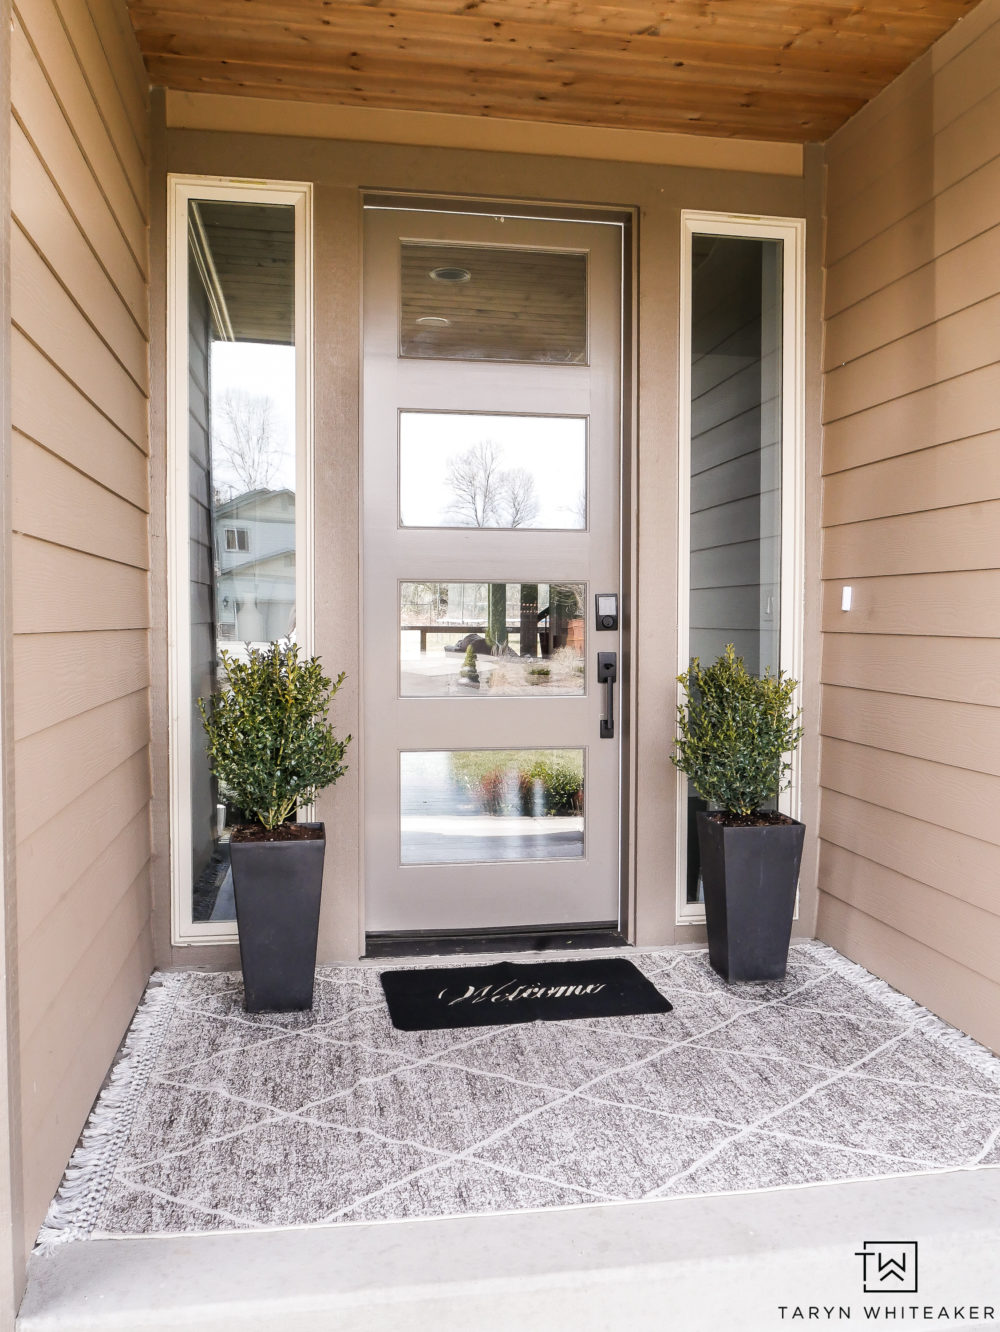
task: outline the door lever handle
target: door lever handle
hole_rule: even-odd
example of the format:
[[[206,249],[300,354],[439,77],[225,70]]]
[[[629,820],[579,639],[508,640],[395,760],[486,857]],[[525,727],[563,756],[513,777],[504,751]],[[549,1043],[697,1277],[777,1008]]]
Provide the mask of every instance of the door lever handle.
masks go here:
[[[606,699],[606,716],[600,720],[600,738],[614,738],[615,732],[614,709],[614,686],[617,676],[617,654],[613,652],[598,652],[597,678],[598,684],[605,684],[607,688]]]

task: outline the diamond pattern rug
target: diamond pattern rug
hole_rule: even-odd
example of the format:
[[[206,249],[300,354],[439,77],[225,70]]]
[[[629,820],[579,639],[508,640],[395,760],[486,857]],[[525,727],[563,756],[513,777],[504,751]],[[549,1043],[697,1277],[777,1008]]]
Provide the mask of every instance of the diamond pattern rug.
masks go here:
[[[705,952],[622,950],[675,1005],[670,1014],[413,1033],[396,1030],[389,1020],[376,969],[362,965],[319,969],[313,1013],[245,1014],[239,974],[174,973],[155,977],[40,1234],[41,1245],[88,1238],[357,1222],[531,1209],[761,1189],[1000,1165],[1000,1060],[822,944],[794,944],[784,981],[727,985],[710,969]]]

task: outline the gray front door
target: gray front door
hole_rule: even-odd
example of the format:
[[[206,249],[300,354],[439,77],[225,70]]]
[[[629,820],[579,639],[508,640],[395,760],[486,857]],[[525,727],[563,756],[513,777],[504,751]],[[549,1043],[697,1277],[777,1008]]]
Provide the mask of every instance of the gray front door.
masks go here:
[[[619,632],[595,623],[595,595],[620,592],[621,360],[622,230],[615,225],[380,208],[366,212],[364,283],[364,745],[366,924],[368,932],[460,930],[619,922],[620,734],[602,738],[609,688],[597,680],[597,652],[620,654]]]

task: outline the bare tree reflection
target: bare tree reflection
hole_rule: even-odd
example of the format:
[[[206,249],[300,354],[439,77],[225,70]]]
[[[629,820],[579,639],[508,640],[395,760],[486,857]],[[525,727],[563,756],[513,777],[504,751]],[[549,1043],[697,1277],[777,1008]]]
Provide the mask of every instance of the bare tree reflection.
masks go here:
[[[280,460],[275,437],[276,425],[274,400],[268,395],[255,394],[241,388],[229,388],[220,396],[213,415],[213,449],[218,451],[234,478],[227,488],[230,498],[237,493],[269,488],[275,477]]]
[[[525,468],[516,468],[502,473],[501,481],[502,501],[506,519],[502,526],[512,528],[531,526],[538,513],[538,504],[534,479]]]
[[[539,513],[534,479],[525,468],[503,469],[502,464],[503,450],[496,442],[486,439],[449,460],[445,482],[453,497],[448,507],[448,515],[461,526],[514,528],[530,526]]]

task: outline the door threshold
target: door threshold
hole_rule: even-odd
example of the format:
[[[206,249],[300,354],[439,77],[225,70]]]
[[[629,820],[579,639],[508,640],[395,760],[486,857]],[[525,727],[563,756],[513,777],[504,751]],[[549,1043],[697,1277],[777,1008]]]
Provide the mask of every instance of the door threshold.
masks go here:
[[[453,931],[438,933],[423,931],[373,932],[366,934],[366,957],[372,958],[480,953],[533,952],[627,946],[628,942],[614,922],[601,922],[574,927],[535,927],[528,929],[511,930],[503,928],[480,930]]]

